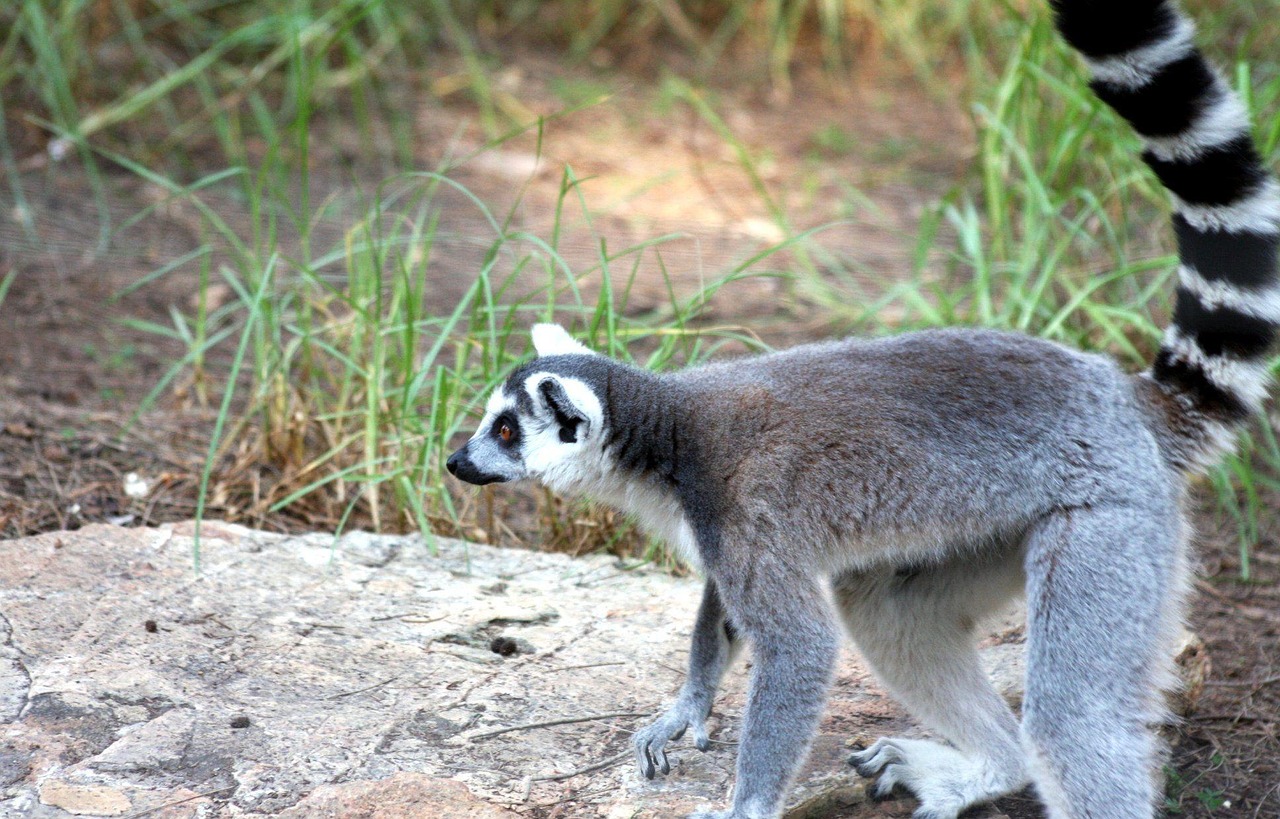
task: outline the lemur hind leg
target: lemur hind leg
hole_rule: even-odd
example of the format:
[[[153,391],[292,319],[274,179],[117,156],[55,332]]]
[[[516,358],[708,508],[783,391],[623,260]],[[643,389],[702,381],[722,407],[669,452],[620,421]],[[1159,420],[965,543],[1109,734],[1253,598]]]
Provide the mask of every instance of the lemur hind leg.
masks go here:
[[[692,729],[695,746],[704,752],[710,745],[705,726],[720,680],[741,646],[735,630],[727,617],[714,581],[709,579],[705,583],[703,595],[693,630],[689,659],[689,673],[676,701],[655,721],[635,734],[634,745],[641,774],[651,779],[659,772],[666,775],[671,769],[665,750],[669,741],[679,739],[687,730]]]
[[[754,664],[739,746],[733,803],[731,811],[695,814],[689,819],[777,819],[781,814],[788,789],[807,752],[825,705],[839,644],[839,632],[823,582],[778,554],[761,549],[746,559],[735,556],[708,566],[733,624],[750,643]]]
[[[1027,555],[1029,624],[1026,696],[1022,729],[1035,783],[1053,819],[1100,817],[1107,819],[1151,819],[1158,791],[1155,778],[1161,750],[1150,725],[1165,716],[1161,691],[1174,681],[1170,672],[1171,642],[1180,620],[1185,579],[1184,534],[1180,513],[1172,502],[1150,501],[1062,510],[1041,524],[1029,538]]]
[[[1002,607],[1021,590],[1023,579],[1020,550],[1010,549],[981,563],[968,556],[964,561],[892,573],[842,575],[835,580],[836,597],[849,632],[875,673],[900,703],[927,727],[951,744],[916,739],[883,738],[849,759],[862,776],[880,776],[871,793],[883,798],[900,785],[918,798],[917,819],[951,819],[965,809],[1019,789],[1027,783],[1027,770],[1016,718],[980,666],[975,644],[974,625],[978,620]]]

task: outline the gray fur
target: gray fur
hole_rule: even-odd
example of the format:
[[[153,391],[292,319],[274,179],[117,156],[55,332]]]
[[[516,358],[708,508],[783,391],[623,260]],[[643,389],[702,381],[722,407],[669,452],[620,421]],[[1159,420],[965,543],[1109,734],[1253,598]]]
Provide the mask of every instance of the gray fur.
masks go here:
[[[689,659],[689,675],[675,703],[656,721],[636,734],[634,742],[639,766],[643,775],[651,779],[659,769],[663,774],[669,773],[670,767],[665,751],[668,741],[680,738],[687,729],[692,729],[695,746],[702,751],[708,750],[710,742],[705,723],[722,676],[741,647],[735,628],[730,625],[714,582],[709,580],[705,583],[703,597],[695,623]]]
[[[551,441],[556,411],[538,399],[542,381],[585,385],[600,407],[579,409],[593,431],[553,460],[545,458],[526,477],[554,471],[558,488],[604,497],[687,550],[708,577],[691,650],[689,679],[672,708],[636,735],[637,760],[645,776],[668,771],[667,744],[691,728],[697,747],[706,747],[704,718],[739,635],[750,644],[755,662],[738,763],[731,819],[776,818],[821,714],[843,624],[889,689],[946,743],[885,739],[850,760],[864,773],[879,776],[878,793],[901,785],[921,799],[918,817],[947,817],[1036,780],[1055,816],[1102,816],[1080,806],[1109,804],[1107,816],[1151,816],[1156,750],[1150,731],[1183,585],[1182,479],[1163,454],[1160,441],[1178,434],[1161,426],[1144,378],[1123,373],[1112,361],[1028,337],[987,331],[947,330],[877,340],[825,343],[658,376],[598,356],[560,355],[535,359],[510,377],[490,409],[515,416],[525,442]],[[977,666],[974,623],[1022,590],[1030,588],[1030,670],[1022,729]],[[488,418],[464,452],[483,472],[493,422]],[[510,452],[492,467],[509,470]]]
[[[1173,195],[1182,272],[1171,325],[1149,372],[1130,377],[1109,360],[1022,336],[973,330],[937,331],[881,340],[833,342],[658,376],[596,356],[553,324],[533,328],[538,358],[517,370],[491,399],[479,432],[449,460],[449,470],[470,483],[536,478],[557,491],[587,495],[625,510],[700,566],[708,581],[693,638],[689,679],[673,707],[636,737],[637,761],[646,777],[669,771],[666,745],[691,728],[698,748],[707,747],[704,719],[741,635],[755,658],[731,811],[698,815],[720,819],[775,819],[820,717],[843,624],[887,687],[946,743],[886,738],[850,759],[881,795],[903,786],[919,800],[916,819],[952,819],[967,808],[1034,782],[1053,818],[1140,819],[1153,816],[1158,749],[1150,725],[1163,717],[1159,692],[1172,683],[1167,664],[1186,589],[1183,472],[1204,468],[1230,448],[1238,425],[1259,409],[1269,386],[1269,353],[1280,326],[1280,187],[1252,145],[1244,105],[1192,44],[1193,27],[1169,0],[1127,4],[1050,0],[1059,30],[1096,71],[1093,89],[1148,139],[1145,160]],[[976,621],[1026,589],[1029,617],[1026,695],[1021,726],[977,666],[973,632]]]

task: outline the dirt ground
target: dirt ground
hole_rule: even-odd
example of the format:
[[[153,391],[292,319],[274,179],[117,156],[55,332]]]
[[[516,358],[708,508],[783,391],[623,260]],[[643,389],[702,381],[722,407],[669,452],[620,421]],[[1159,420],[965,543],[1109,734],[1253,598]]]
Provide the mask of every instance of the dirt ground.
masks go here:
[[[83,169],[73,160],[49,162],[37,135],[11,132],[38,236],[25,233],[7,188],[0,196],[0,278],[19,273],[0,311],[0,536],[9,537],[105,520],[147,525],[192,517],[211,413],[191,406],[181,381],[159,396],[157,408],[136,419],[133,411],[181,351],[176,344],[123,322],[135,318],[167,325],[171,309],[191,311],[196,272],[191,266],[123,296],[122,289],[201,242],[199,228],[181,208],[162,208],[98,249],[100,216]],[[654,105],[642,81],[614,75],[609,101],[553,122],[544,136],[541,159],[533,153],[532,137],[512,141],[457,168],[451,175],[498,208],[529,182],[515,216],[536,233],[548,225],[561,170],[569,162],[580,177],[599,232],[620,244],[674,231],[683,235],[663,251],[678,286],[695,287],[703,277],[780,239],[728,145],[693,117]],[[871,287],[906,268],[920,210],[962,176],[971,139],[964,112],[888,80],[869,90],[836,95],[821,83],[802,81],[789,104],[726,89],[720,101],[736,134],[763,157],[761,174],[805,227],[848,219],[822,236],[828,247],[853,260]],[[1191,625],[1206,642],[1214,668],[1198,709],[1177,731],[1170,763],[1171,816],[1280,817],[1280,548],[1270,522],[1253,551],[1254,581],[1241,582],[1234,528],[1201,500],[1196,515],[1201,569],[1190,609]],[[728,288],[713,304],[706,319],[747,324],[771,341],[804,340],[832,332],[817,313],[797,308],[777,279],[761,278]],[[481,252],[472,239],[487,230],[481,216],[462,202],[443,212],[441,253],[433,269],[433,305],[449,308],[473,278]],[[465,103],[424,99],[414,114],[414,135],[423,168],[482,145]],[[534,53],[503,83],[534,111],[563,104],[563,83],[579,78]],[[315,160],[316,198],[356,199],[344,153],[354,136],[336,132],[316,141],[330,147]],[[108,166],[109,212],[115,226],[162,197],[153,186]],[[596,251],[582,222],[566,239],[569,261],[583,264]],[[842,184],[855,185],[873,206],[851,214],[837,208]],[[665,297],[662,286],[643,277],[634,310],[650,309]],[[1000,806],[1014,819],[1039,815],[1029,795],[1007,799]],[[152,488],[144,499],[132,499],[124,489],[129,472],[145,476]],[[814,137],[829,125],[844,129],[850,144],[833,148]],[[321,223],[318,241],[341,241],[342,216]],[[305,522],[282,517],[246,522],[275,529],[305,528]],[[231,221],[241,217],[233,200],[211,198]],[[909,815],[910,802],[887,804],[886,815]]]

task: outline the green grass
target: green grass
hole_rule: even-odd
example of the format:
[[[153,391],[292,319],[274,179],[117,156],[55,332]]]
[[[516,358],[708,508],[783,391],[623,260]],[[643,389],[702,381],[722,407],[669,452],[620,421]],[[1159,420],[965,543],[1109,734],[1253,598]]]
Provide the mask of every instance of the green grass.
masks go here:
[[[1166,779],[1164,806],[1165,811],[1171,815],[1179,815],[1184,813],[1188,807],[1198,807],[1203,813],[1212,813],[1223,807],[1231,808],[1228,801],[1221,790],[1196,785],[1201,778],[1222,767],[1224,760],[1222,756],[1215,754],[1210,759],[1209,766],[1191,776],[1186,776],[1168,766],[1163,767]]]
[[[1024,20],[1024,27],[1007,45],[1005,62],[994,69],[988,88],[971,106],[978,143],[971,184],[957,188],[932,208],[917,238],[912,278],[884,294],[866,294],[872,299],[848,319],[853,322],[877,322],[880,315],[891,315],[894,330],[961,324],[988,326],[1033,333],[1084,348],[1109,350],[1132,362],[1146,361],[1159,339],[1150,311],[1164,309],[1175,259],[1145,236],[1166,234],[1162,195],[1137,158],[1141,148],[1136,138],[1093,99],[1079,64],[1058,41],[1046,14]],[[859,270],[840,271],[837,258],[835,275],[813,285],[834,311],[842,309]]]
[[[703,78],[730,67],[741,76],[744,54],[759,54],[753,77],[787,90],[791,63],[812,31],[832,71],[883,52],[907,56],[925,77],[984,4],[934,0],[813,2],[705,2],[692,4],[581,0],[541,2],[368,0],[181,0],[156,4],[141,0],[17,0],[0,5],[0,122],[15,115],[61,137],[56,152],[74,151],[91,171],[100,203],[108,196],[87,143],[127,151],[150,166],[203,147],[210,135],[228,164],[245,161],[247,139],[272,136],[289,122],[312,122],[317,117],[353,119],[368,134],[388,129],[401,150],[409,150],[409,129],[401,111],[416,95],[465,93],[476,105],[481,123],[491,137],[531,123],[534,115],[493,80],[505,54],[504,41],[517,37],[541,42],[583,61],[602,48],[635,55],[638,45],[667,37],[689,52]],[[576,81],[556,91],[575,105],[608,91]],[[103,223],[103,242],[112,226]]]
[[[790,297],[815,306],[838,331],[883,332],[956,324],[1004,327],[1112,353],[1136,367],[1150,359],[1168,309],[1173,263],[1164,196],[1138,159],[1138,140],[1088,93],[1081,67],[1054,36],[1043,2],[911,0],[718,2],[357,0],[181,0],[163,4],[129,0],[20,0],[0,6],[0,128],[36,130],[52,140],[41,147],[79,160],[100,205],[99,245],[149,214],[112,224],[105,167],[124,168],[199,214],[201,246],[137,281],[135,288],[196,268],[197,305],[163,323],[133,325],[174,340],[187,352],[163,376],[139,414],[181,384],[214,419],[200,483],[200,510],[254,521],[278,515],[314,525],[500,534],[506,497],[492,491],[454,496],[440,470],[442,456],[475,419],[485,395],[529,348],[524,329],[534,320],[559,319],[603,351],[658,368],[699,360],[725,339],[749,340],[732,328],[709,334],[697,319],[714,290],[761,267],[762,258],[717,273],[703,291],[638,317],[627,306],[637,275],[662,275],[665,237],[614,249],[590,226],[592,209],[571,169],[565,167],[552,225],[540,236],[521,232],[512,216],[457,185],[449,173],[468,158],[455,156],[430,173],[414,168],[413,100],[465,94],[494,148],[536,132],[540,124],[498,79],[511,41],[538,42],[585,62],[622,53],[641,63],[654,40],[685,51],[692,72],[663,79],[654,105],[691,111],[727,145],[786,242],[780,248],[794,269]],[[788,93],[795,63],[819,62],[837,83],[874,61],[902,65],[936,93],[965,101],[977,138],[972,174],[926,213],[917,236],[911,275],[894,286],[867,288],[868,272],[827,251],[820,231],[799,231],[778,190],[759,173],[759,157],[731,130],[709,78],[726,73]],[[1197,9],[1210,51],[1227,64],[1258,116],[1258,141],[1273,164],[1280,153],[1280,67],[1271,51],[1280,23],[1242,0]],[[1222,509],[1240,532],[1242,574],[1280,476],[1280,448],[1270,427],[1261,423],[1212,481]],[[315,134],[356,129],[382,182],[340,201],[317,198],[311,172]],[[439,231],[443,208],[466,208],[485,233],[467,238],[481,248],[465,293],[442,309],[429,291],[450,239]],[[543,496],[538,511],[552,540],[579,548],[627,541],[625,526]],[[555,79],[549,91],[570,109],[609,95],[614,79]],[[17,214],[27,213],[19,160],[8,138],[0,140],[0,164]],[[811,136],[814,153],[839,157],[855,148],[849,133],[830,127]],[[570,265],[560,245],[569,231],[590,236],[598,250],[592,263]],[[336,242],[317,226],[337,221],[345,227]],[[849,210],[857,213],[865,194],[849,189]],[[915,146],[887,145],[894,163]],[[226,202],[236,202],[245,219],[229,219]],[[0,308],[14,274],[0,281]]]
[[[597,261],[572,271],[557,248],[565,222],[558,216],[547,236],[525,234],[443,173],[402,173],[382,183],[360,211],[350,216],[341,243],[321,248],[307,236],[310,214],[282,220],[294,207],[292,186],[281,183],[284,159],[272,159],[252,171],[217,175],[183,188],[134,165],[134,169],[198,209],[208,232],[195,315],[174,313],[172,327],[134,322],[134,326],[181,342],[189,350],[156,385],[153,400],[183,376],[213,405],[215,419],[200,485],[200,509],[251,521],[285,515],[305,525],[343,529],[355,523],[380,530],[470,532],[481,517],[494,533],[493,509],[462,508],[444,478],[443,459],[478,416],[485,397],[530,349],[526,329],[533,321],[554,319],[574,327],[598,350],[654,369],[702,359],[723,339],[750,340],[731,329],[694,333],[686,326],[718,288],[749,273],[730,269],[689,297],[672,296],[659,317],[626,318],[630,289],[643,262],[660,265],[665,236],[615,250],[599,237]],[[427,312],[441,209],[462,202],[485,227],[483,256],[463,295],[443,313]],[[246,238],[203,201],[204,192],[236,184],[257,220]],[[563,515],[592,518],[578,506],[559,508],[556,519],[548,520],[548,545],[573,545],[582,531]],[[580,191],[571,170],[565,169],[556,214]],[[227,284],[235,298],[213,309],[206,304],[212,284]],[[593,518],[597,546],[626,534]],[[214,373],[210,351],[235,343],[230,363]],[[601,282],[594,300],[583,295],[583,282]],[[214,246],[225,260],[211,271]],[[284,245],[300,247],[302,255],[285,255]]]

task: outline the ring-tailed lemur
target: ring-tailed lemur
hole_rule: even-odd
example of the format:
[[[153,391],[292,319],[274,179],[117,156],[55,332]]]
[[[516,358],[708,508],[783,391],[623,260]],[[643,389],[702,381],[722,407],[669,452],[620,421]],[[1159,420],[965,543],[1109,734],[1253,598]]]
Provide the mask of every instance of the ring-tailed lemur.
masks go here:
[[[707,577],[693,638],[688,679],[672,708],[634,738],[643,775],[669,771],[666,744],[690,729],[699,748],[707,748],[705,723],[719,679],[744,637],[755,657],[731,811],[696,816],[741,819],[776,818],[823,709],[842,622],[886,687],[945,742],[884,738],[850,759],[882,795],[902,785],[920,801],[916,817],[946,817],[1034,782],[1053,817],[1150,817],[1154,811],[1156,743],[1149,725],[1160,718],[1171,636],[1179,623],[1185,583],[1184,477],[1230,449],[1234,427],[1258,409],[1268,385],[1267,353],[1280,320],[1276,258],[1280,235],[1280,188],[1258,160],[1242,102],[1192,45],[1193,27],[1168,0],[1052,0],[1060,32],[1088,59],[1096,92],[1146,137],[1145,160],[1172,194],[1181,265],[1176,311],[1151,370],[1130,376],[1110,360],[1016,334],[961,329],[826,343],[658,376],[593,354],[553,324],[534,327],[537,358],[517,369],[491,398],[479,432],[447,461],[450,472],[474,484],[534,477],[558,491],[591,496],[633,513],[650,531],[680,548]],[[1029,616],[1026,690],[1021,726],[978,666],[973,623],[1025,590]]]

